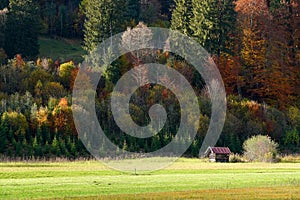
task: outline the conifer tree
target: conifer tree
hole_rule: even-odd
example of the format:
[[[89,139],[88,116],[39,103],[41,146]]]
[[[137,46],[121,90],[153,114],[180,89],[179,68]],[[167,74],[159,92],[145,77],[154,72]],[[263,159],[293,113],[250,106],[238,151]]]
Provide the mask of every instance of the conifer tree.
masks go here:
[[[7,134],[8,136],[8,127],[7,123],[5,119],[2,119],[0,124],[0,153],[4,153],[5,152],[8,141]]]
[[[85,0],[84,11],[86,17],[84,25],[84,46],[83,44],[84,49],[88,51],[92,51],[96,47],[98,43],[100,43],[114,34],[121,31],[121,21],[125,15],[124,0]],[[125,9],[128,5],[125,3]]]
[[[139,0],[128,0],[128,2],[127,13],[125,14],[127,19],[130,20],[135,20],[135,22],[138,22],[139,21],[140,13],[140,7]]]
[[[192,0],[175,0],[176,7],[175,8],[172,14],[171,25],[171,29],[180,31],[182,33],[188,36],[190,36],[192,35],[192,31],[190,28],[190,23],[192,16]]]
[[[1,0],[0,3],[0,9],[2,9],[8,6],[9,0]]]
[[[7,17],[7,13],[8,11],[6,7],[5,9],[1,10],[0,8],[0,49],[2,49],[4,44],[5,38],[5,33],[4,35],[5,26]]]
[[[236,23],[236,13],[234,9],[235,7],[233,0],[192,0],[192,17],[190,23],[190,28],[193,32],[193,35],[204,48],[210,53],[219,56],[222,52],[226,53],[230,53],[230,46],[232,39],[232,34],[234,30]]]
[[[40,26],[39,21],[39,9],[38,4],[31,0],[10,0],[9,7],[9,11],[7,15],[7,18],[5,32],[5,41],[4,48],[9,58],[13,57],[17,54],[21,54],[24,58],[34,59],[39,53],[38,35]]]

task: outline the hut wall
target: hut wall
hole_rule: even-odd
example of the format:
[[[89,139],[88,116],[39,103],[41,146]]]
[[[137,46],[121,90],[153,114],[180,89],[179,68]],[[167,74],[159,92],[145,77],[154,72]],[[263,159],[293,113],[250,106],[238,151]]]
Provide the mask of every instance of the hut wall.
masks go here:
[[[216,161],[217,162],[229,162],[229,154],[216,154],[216,159],[215,157]]]

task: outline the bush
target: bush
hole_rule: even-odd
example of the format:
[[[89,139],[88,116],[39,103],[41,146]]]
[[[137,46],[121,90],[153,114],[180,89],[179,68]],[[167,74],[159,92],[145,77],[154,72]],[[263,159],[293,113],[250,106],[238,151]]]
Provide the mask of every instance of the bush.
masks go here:
[[[287,163],[300,163],[300,154],[294,154],[292,155],[287,155],[280,158],[280,162]]]
[[[246,140],[243,145],[244,151],[244,157],[245,157],[247,161],[254,162],[274,162],[276,158],[278,144],[273,141],[272,141],[270,137],[261,135],[257,135],[257,136],[250,137],[252,138]]]
[[[244,159],[238,154],[231,154],[229,158],[229,162],[232,163],[237,163],[244,162]]]

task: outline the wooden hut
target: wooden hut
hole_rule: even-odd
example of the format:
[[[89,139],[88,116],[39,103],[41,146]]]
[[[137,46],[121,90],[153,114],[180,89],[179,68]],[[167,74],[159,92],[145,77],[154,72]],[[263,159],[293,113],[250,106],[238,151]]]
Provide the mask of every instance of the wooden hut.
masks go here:
[[[208,147],[208,148],[205,152],[205,157],[209,157],[209,158],[211,162],[229,162],[229,157],[231,153],[230,149],[227,147]]]

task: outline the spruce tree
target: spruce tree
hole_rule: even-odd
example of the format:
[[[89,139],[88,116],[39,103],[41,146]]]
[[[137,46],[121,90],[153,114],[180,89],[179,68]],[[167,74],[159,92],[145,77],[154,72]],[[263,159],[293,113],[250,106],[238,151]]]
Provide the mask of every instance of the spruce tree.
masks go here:
[[[226,53],[230,53],[229,49],[232,42],[232,33],[234,32],[234,28],[236,24],[236,13],[234,9],[235,7],[233,0],[192,0],[192,10],[193,16],[190,22],[190,28],[193,32],[193,35],[204,48],[210,53],[219,56],[222,52]]]
[[[0,10],[7,7],[9,2],[8,0],[1,0],[0,3]]]
[[[0,8],[0,49],[2,49],[4,45],[5,37],[4,31],[5,29],[6,20],[7,18],[7,14],[8,10],[6,8],[2,10]]]
[[[161,11],[162,15],[165,15],[169,21],[170,19],[171,21],[172,14],[172,10],[175,5],[175,4],[174,0],[160,0],[161,6]]]
[[[8,133],[9,129],[8,131],[8,126],[6,121],[4,118],[2,121],[1,119],[0,128],[0,153],[4,153],[7,147],[8,139],[7,137]]]
[[[127,11],[125,15],[126,15],[127,20],[135,20],[135,22],[138,22],[139,21],[140,13],[140,7],[139,0],[128,0],[128,2]]]
[[[122,30],[121,26],[122,22],[121,20],[125,17],[125,12],[127,9],[127,3],[125,3],[125,10],[124,7],[124,0],[85,0],[84,11],[86,18],[84,25],[84,49],[88,51],[92,51],[96,47],[98,43],[100,43],[111,36]]]
[[[31,0],[10,0],[9,7],[9,12],[7,15],[7,19],[5,31],[5,41],[4,48],[9,58],[13,58],[16,54],[20,54],[24,57],[30,59],[34,59],[39,53],[38,35],[39,31],[40,24],[39,15],[39,9],[38,4]]]
[[[192,31],[190,27],[190,23],[192,16],[192,0],[175,0],[176,7],[173,12],[172,15],[171,25],[171,29],[180,31],[182,33],[188,36],[190,36],[192,35]]]

